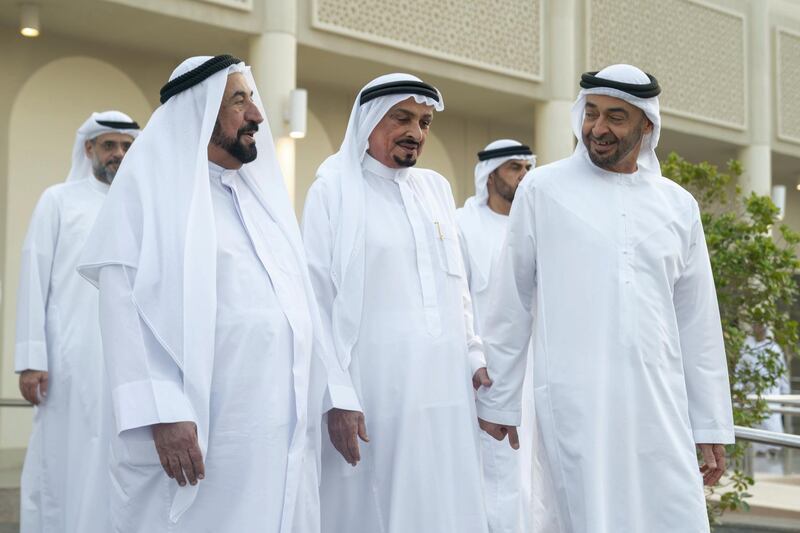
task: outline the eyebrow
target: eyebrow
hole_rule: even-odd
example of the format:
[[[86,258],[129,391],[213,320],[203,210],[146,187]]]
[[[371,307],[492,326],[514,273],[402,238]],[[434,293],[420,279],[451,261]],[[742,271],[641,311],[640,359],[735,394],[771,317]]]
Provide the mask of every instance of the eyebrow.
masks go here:
[[[244,97],[248,96],[247,92],[243,90],[240,90],[235,92],[231,95],[231,99],[233,99],[240,96]],[[249,96],[252,97],[254,93],[251,89]]]
[[[615,113],[622,113],[628,117],[629,113],[625,108],[619,107],[614,108],[610,108],[605,110],[606,114]],[[595,104],[590,102],[586,102],[585,108],[590,108],[593,110],[599,110],[598,106]]]

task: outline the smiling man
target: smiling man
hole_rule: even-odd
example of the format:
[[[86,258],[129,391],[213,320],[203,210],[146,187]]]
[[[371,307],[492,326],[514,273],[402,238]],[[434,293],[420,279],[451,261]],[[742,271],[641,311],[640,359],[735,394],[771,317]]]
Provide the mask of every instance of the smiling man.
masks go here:
[[[480,340],[474,335],[469,292],[459,248],[453,196],[446,178],[430,170],[416,168],[436,111],[444,109],[442,95],[432,86],[408,74],[391,74],[374,79],[357,95],[341,149],[322,164],[305,202],[303,232],[312,277],[324,322],[328,325],[338,361],[338,373],[329,369],[327,428],[330,439],[323,444],[321,499],[323,533],[388,533],[431,532],[485,533],[487,529],[482,495],[476,421],[469,418],[474,412],[472,378],[488,385]]]
[[[34,422],[21,480],[21,532],[26,533],[57,531],[105,532],[109,531],[107,466],[111,413],[108,403],[99,326],[97,292],[75,272],[83,245],[102,206],[121,162],[139,132],[139,126],[127,115],[117,110],[92,114],[78,130],[73,148],[72,167],[66,182],[46,189],[36,206],[23,247],[17,303],[15,366],[22,395],[36,406]]]
[[[249,68],[236,57],[191,57],[178,66],[161,92],[161,103],[129,155],[86,246],[79,269],[100,291],[100,323],[117,428],[111,443],[111,506],[113,531],[126,533],[263,531],[313,533],[318,530],[317,466],[315,445],[325,381],[317,355],[323,355],[319,321],[297,223],[283,181],[264,114]]]
[[[534,445],[544,495],[557,503],[543,508],[539,522],[548,533],[675,532],[704,533],[709,531],[702,484],[715,485],[725,470],[725,445],[735,441],[725,352],[713,277],[697,203],[687,191],[662,176],[655,152],[660,132],[659,86],[655,78],[630,65],[615,65],[582,76],[581,91],[573,108],[573,130],[579,142],[572,157],[535,169],[521,184],[511,210],[506,243],[491,285],[492,294],[484,332],[492,388],[481,388],[478,408],[482,427],[500,441],[507,436],[516,448],[529,339],[533,342],[532,376],[537,441]],[[704,464],[698,468],[696,449],[700,450]]]

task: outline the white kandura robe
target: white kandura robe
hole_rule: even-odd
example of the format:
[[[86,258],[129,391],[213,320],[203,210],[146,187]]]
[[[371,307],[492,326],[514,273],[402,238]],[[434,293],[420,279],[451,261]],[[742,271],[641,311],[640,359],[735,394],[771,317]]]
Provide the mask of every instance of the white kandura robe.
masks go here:
[[[193,410],[183,397],[180,371],[142,322],[131,300],[133,272],[116,265],[101,270],[100,281],[104,345],[109,357],[109,370],[120,436],[112,439],[111,473],[113,484],[111,503],[114,531],[121,533],[232,533],[245,532],[284,533],[285,497],[299,490],[292,532],[313,533],[318,530],[317,466],[314,447],[296,447],[293,439],[298,409],[305,409],[305,399],[294,396],[308,376],[294,375],[294,346],[298,337],[310,339],[311,331],[293,331],[292,317],[307,312],[301,274],[294,267],[292,252],[282,233],[238,173],[210,164],[211,196],[217,232],[217,304],[213,374],[207,378],[211,381],[208,451],[205,456],[205,480],[199,481],[197,498],[175,525],[169,522],[170,506],[176,491],[184,490],[162,470],[148,424],[194,420]],[[154,397],[130,395],[125,388],[152,382]],[[302,467],[292,473],[290,462]]]
[[[535,449],[541,454],[542,476],[558,504],[548,508],[543,531],[573,533],[697,533],[710,531],[694,443],[731,443],[734,439],[727,368],[715,289],[697,203],[687,192],[666,178],[605,172],[594,165],[582,153],[535,170],[520,184],[510,215],[507,243],[495,278],[485,341],[493,387],[479,394],[478,414],[486,420],[517,425],[520,420],[520,396],[527,344],[533,331],[534,353],[533,378],[538,439]]]
[[[97,291],[75,271],[85,241],[106,196],[109,186],[92,177],[78,181],[56,185],[45,190],[35,209],[23,247],[17,305],[15,371],[36,370],[48,371],[48,397],[34,410],[34,421],[21,479],[21,532],[108,533],[107,495],[109,484],[107,472],[108,440],[111,429],[111,410],[106,386],[98,318]]]
[[[507,441],[498,441],[485,432],[480,431],[480,439],[487,518],[490,533],[527,533],[531,531],[535,520],[541,513],[539,501],[534,501],[532,484],[533,460],[533,397],[531,383],[532,353],[529,349],[528,367],[523,385],[522,424],[519,429],[520,446],[519,450],[512,449]],[[479,336],[483,335],[485,313],[489,305],[489,285],[492,271],[503,248],[509,216],[494,212],[487,204],[466,206],[456,211],[456,216],[459,228],[461,248],[473,304],[475,329]]]
[[[473,335],[471,308],[458,242],[452,193],[446,179],[431,171],[419,169],[392,170],[366,155],[364,163],[365,197],[365,272],[362,320],[348,372],[363,410],[370,443],[359,442],[361,460],[355,468],[346,463],[327,438],[323,438],[322,477],[320,490],[322,531],[326,533],[483,533],[487,532],[481,483],[476,415],[470,377],[479,365],[483,367],[480,340]],[[335,228],[328,219],[327,196],[331,182],[319,177],[308,193],[304,213],[303,232],[312,279],[324,317],[330,315],[334,291],[330,276],[332,241]]]

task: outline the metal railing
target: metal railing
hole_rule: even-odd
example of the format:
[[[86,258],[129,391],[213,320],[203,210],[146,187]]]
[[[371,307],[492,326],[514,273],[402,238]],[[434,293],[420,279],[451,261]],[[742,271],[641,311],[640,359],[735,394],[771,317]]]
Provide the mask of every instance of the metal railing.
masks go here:
[[[737,439],[755,443],[772,445],[796,449],[800,449],[800,435],[795,435],[775,432],[739,426],[735,426],[735,435]]]
[[[33,407],[28,401],[23,399],[7,398],[0,398],[0,407]]]

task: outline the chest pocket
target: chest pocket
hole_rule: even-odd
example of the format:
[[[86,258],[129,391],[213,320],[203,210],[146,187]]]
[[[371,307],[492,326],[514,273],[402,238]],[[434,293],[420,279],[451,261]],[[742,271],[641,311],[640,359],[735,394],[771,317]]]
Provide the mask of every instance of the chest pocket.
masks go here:
[[[461,252],[458,239],[458,236],[454,227],[447,223],[440,222],[435,224],[434,230],[441,263],[443,268],[447,274],[455,276],[461,276],[463,271]]]

